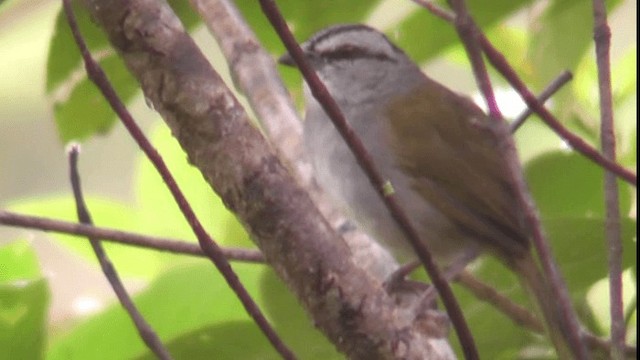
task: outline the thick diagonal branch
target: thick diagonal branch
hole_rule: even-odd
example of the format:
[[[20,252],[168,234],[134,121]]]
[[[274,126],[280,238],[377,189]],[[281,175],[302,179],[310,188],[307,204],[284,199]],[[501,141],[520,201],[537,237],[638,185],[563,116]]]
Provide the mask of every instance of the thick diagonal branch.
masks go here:
[[[232,211],[236,213],[264,254],[267,261],[288,284],[314,319],[315,323],[339,348],[352,358],[448,358],[450,352],[437,357],[431,338],[420,329],[429,328],[410,317],[403,316],[383,290],[379,283],[365,273],[350,260],[348,248],[321,217],[308,196],[298,184],[257,129],[250,122],[245,112],[201,53],[166,3],[154,0],[127,1],[123,0],[103,1],[85,0],[85,4],[98,24],[106,31],[111,42],[141,85],[146,98],[150,100],[169,126],[191,161]]]

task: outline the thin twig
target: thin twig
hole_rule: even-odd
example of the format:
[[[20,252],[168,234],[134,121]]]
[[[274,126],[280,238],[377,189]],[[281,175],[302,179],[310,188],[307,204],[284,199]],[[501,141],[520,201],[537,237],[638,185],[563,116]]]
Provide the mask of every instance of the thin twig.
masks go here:
[[[425,268],[442,299],[445,307],[459,339],[467,359],[478,359],[479,357],[472,335],[467,325],[461,310],[449,285],[442,275],[431,255],[392,194],[386,193],[387,182],[379,173],[366,149],[346,120],[339,107],[315,72],[307,62],[303,53],[289,29],[273,0],[260,0],[261,7],[298,67],[316,100],[320,103],[355,156],[359,164],[369,179],[403,233],[409,241]]]
[[[229,0],[191,0],[191,2],[220,46],[221,50],[227,61],[235,84],[246,96],[252,109],[269,135],[270,141],[279,148],[291,163],[299,167],[302,154],[302,126],[295,108],[277,71],[274,59],[262,46],[254,33],[233,2]]]
[[[158,112],[163,118],[188,156],[190,162],[202,172],[204,178],[242,222],[276,273],[287,282],[299,301],[311,315],[314,323],[342,351],[352,358],[384,358],[394,354],[399,357],[427,358],[434,350],[448,358],[453,357],[446,341],[425,331],[423,318],[398,317],[396,302],[384,290],[379,281],[365,271],[354,261],[346,244],[322,217],[316,206],[278,154],[251,122],[247,114],[186,31],[166,1],[132,0],[112,0],[97,6],[86,6],[92,17],[108,36],[109,40]],[[437,317],[426,314],[426,321],[438,321]]]
[[[478,299],[483,300],[492,305],[507,316],[518,325],[525,327],[540,334],[544,333],[544,328],[542,323],[527,309],[515,303],[492,287],[486,284],[467,271],[461,271],[455,280],[471,292]]]
[[[633,186],[637,186],[637,175],[623,166],[612,161],[603,156],[600,152],[577,135],[573,133],[565,127],[541,104],[536,100],[535,96],[527,87],[501,53],[497,51],[482,32],[477,32],[478,41],[487,58],[491,63],[520,95],[530,109],[540,116],[543,121],[560,137],[575,150],[602,167],[614,173],[619,177]],[[455,16],[446,10],[427,0],[411,0],[424,7],[438,17],[449,22],[453,22]]]
[[[612,346],[610,355],[612,359],[620,360],[624,358],[624,353],[626,330],[624,315],[622,276],[622,260],[623,250],[622,246],[618,186],[615,175],[608,171],[604,172],[604,191],[606,212],[605,231],[608,244],[609,292],[610,299],[611,337]],[[601,143],[603,155],[612,162],[616,160],[616,142],[613,113],[613,101],[611,87],[610,54],[610,46],[611,32],[607,22],[606,9],[603,0],[593,0],[594,26],[594,36],[598,73],[601,123]]]
[[[103,272],[123,307],[133,322],[140,336],[149,349],[159,358],[165,360],[173,359],[170,354],[161,341],[153,329],[146,321],[136,307],[124,286],[118,274],[101,244],[98,238],[90,236],[88,238],[92,248],[99,262]],[[72,145],[69,152],[70,179],[75,200],[78,219],[82,224],[89,225],[93,225],[90,213],[85,203],[82,192],[77,166],[79,147],[76,145]]]
[[[448,0],[449,4],[455,12],[454,25],[457,32],[466,50],[468,58],[469,58],[478,87],[486,102],[489,111],[488,115],[493,119],[500,120],[503,118],[498,106],[488,72],[482,56],[482,52],[478,42],[478,36],[480,32],[467,10],[463,0]]]
[[[117,230],[70,222],[28,215],[18,214],[6,211],[0,209],[0,224],[17,227],[47,231],[98,238],[104,241],[112,242],[178,254],[206,257],[198,244],[176,239],[149,236]],[[231,260],[254,263],[264,263],[264,258],[259,250],[235,248],[221,248],[226,258]]]
[[[481,281],[467,271],[460,272],[456,280],[457,282],[471,292],[479,299],[485,301],[500,311],[516,323],[527,328],[528,330],[542,334],[544,331],[543,327],[539,320],[530,312],[525,308],[513,302],[507,297],[501,294],[491,286]],[[589,348],[594,351],[598,350],[607,352],[611,351],[612,345],[610,341],[601,338],[589,332],[584,332],[583,335]],[[636,358],[637,352],[637,348],[633,346],[625,346],[624,350],[627,357]]]
[[[103,71],[91,56],[79,31],[71,5],[70,0],[63,0],[65,13],[73,35],[82,55],[89,78],[95,83],[118,116],[133,138],[160,174],[181,211],[194,232],[203,251],[210,259],[236,294],[247,312],[265,335],[276,350],[284,359],[295,359],[295,356],[279,337],[237,276],[226,259],[221,249],[206,232],[172,175],[161,156],[151,144],[117,95]]]
[[[563,86],[570,81],[573,77],[572,73],[568,71],[563,71],[560,75],[553,80],[539,95],[537,99],[542,105],[556,92]],[[515,133],[533,113],[531,109],[527,107],[527,109],[515,119],[510,123],[510,127],[511,133]]]
[[[565,284],[554,260],[551,250],[543,233],[542,226],[533,201],[527,189],[522,170],[513,141],[507,134],[496,134],[503,139],[502,143],[504,154],[505,166],[510,177],[509,181],[515,190],[516,199],[523,211],[525,221],[532,234],[532,242],[542,266],[547,281],[551,288],[552,293],[556,296],[562,323],[566,328],[566,332],[562,335],[567,341],[573,356],[579,359],[587,359],[586,349],[581,338],[581,329]],[[473,71],[485,96],[489,102],[493,93],[483,88],[490,84],[484,82],[488,76],[480,57],[476,40],[486,38],[469,15],[464,0],[451,0],[449,1],[456,13],[455,25],[472,61]],[[481,64],[477,63],[473,58],[479,58]],[[468,31],[460,28],[464,26],[469,27]],[[532,99],[539,105],[536,98]]]
[[[562,125],[555,116],[548,111],[544,106],[537,101],[534,94],[530,91],[501,53],[491,46],[488,47],[489,41],[482,33],[480,37],[481,44],[488,44],[483,49],[487,57],[494,66],[520,95],[528,106],[553,130],[569,145],[575,150],[602,167],[614,173],[619,177],[634,186],[637,186],[637,178],[636,174],[620,165],[606,158],[596,149],[581,138]]]
[[[347,221],[343,214],[313,180],[310,165],[303,155],[302,138],[302,123],[287,91],[283,84],[272,56],[261,45],[256,35],[237,8],[232,0],[191,0],[192,4],[216,40],[227,61],[235,85],[245,96],[264,129],[270,141],[288,161],[307,192],[321,211],[324,216],[334,227]],[[396,264],[387,252],[360,230],[356,230],[340,233],[351,249],[353,259],[363,268],[367,270],[381,281],[385,281],[388,274],[392,272]]]
[[[448,22],[453,23],[455,19],[455,14],[452,12],[436,4],[431,0],[411,0],[416,4],[423,7],[428,10],[434,15]]]
[[[612,344],[610,340],[599,337],[589,332],[585,332],[583,335],[587,343],[588,347],[592,350],[599,350],[611,353],[612,349]],[[637,359],[637,347],[625,345],[623,350],[625,355],[622,359]]]

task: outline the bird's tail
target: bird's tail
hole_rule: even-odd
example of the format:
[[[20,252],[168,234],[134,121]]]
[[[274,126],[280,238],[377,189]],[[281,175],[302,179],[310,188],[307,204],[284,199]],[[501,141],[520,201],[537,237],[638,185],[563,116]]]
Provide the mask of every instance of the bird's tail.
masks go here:
[[[533,296],[537,305],[538,312],[542,317],[545,329],[555,348],[559,359],[583,359],[587,354],[581,341],[576,341],[575,337],[581,334],[571,334],[568,324],[570,320],[571,314],[565,314],[559,304],[559,300],[552,289],[549,282],[540,270],[532,255],[528,254],[527,256],[520,258],[510,265],[519,276],[521,282],[529,294]]]

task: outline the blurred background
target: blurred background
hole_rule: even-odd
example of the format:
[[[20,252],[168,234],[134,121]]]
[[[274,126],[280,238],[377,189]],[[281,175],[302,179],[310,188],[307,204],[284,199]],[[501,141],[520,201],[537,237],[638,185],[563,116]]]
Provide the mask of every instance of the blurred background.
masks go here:
[[[57,89],[52,96],[45,95],[45,82],[49,44],[60,7],[60,0],[6,0],[0,3],[0,208],[19,208],[26,203],[68,195],[70,191],[65,145],[57,132],[53,112],[53,98],[65,96],[64,89]],[[79,315],[90,314],[103,308],[113,297],[110,288],[96,267],[53,241],[48,235],[0,226],[0,246],[17,238],[26,239],[36,251],[43,274],[48,278],[52,295],[49,320],[53,327],[65,327],[65,322]],[[102,136],[95,136],[83,142],[80,160],[80,169],[85,193],[135,206],[138,196],[135,192],[136,172],[141,161],[137,147],[121,127],[117,124],[113,130]],[[612,54],[614,61],[632,44],[637,44],[637,1],[626,0],[609,16],[613,37]],[[453,89],[472,95],[475,91],[473,79],[468,69],[448,57],[427,62],[424,67],[430,75]],[[369,23],[384,28],[388,27],[407,13],[416,9],[408,0],[383,1],[370,16]],[[148,108],[139,95],[129,108],[146,131],[157,133],[160,124],[155,113]],[[199,28],[195,33],[195,37],[213,63],[222,63],[214,41],[205,29]],[[523,105],[511,92],[500,93],[501,104],[507,116],[518,114]],[[545,2],[541,1],[509,18],[511,25],[525,24]],[[143,289],[146,283],[145,277],[129,276],[126,281],[130,289]]]

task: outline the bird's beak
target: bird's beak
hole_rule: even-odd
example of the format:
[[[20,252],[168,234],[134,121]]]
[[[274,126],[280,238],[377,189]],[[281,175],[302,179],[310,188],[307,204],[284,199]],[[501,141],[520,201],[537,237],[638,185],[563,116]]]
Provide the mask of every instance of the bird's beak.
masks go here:
[[[296,65],[293,59],[290,55],[289,53],[285,53],[285,54],[278,58],[278,63],[287,66],[296,67]]]

